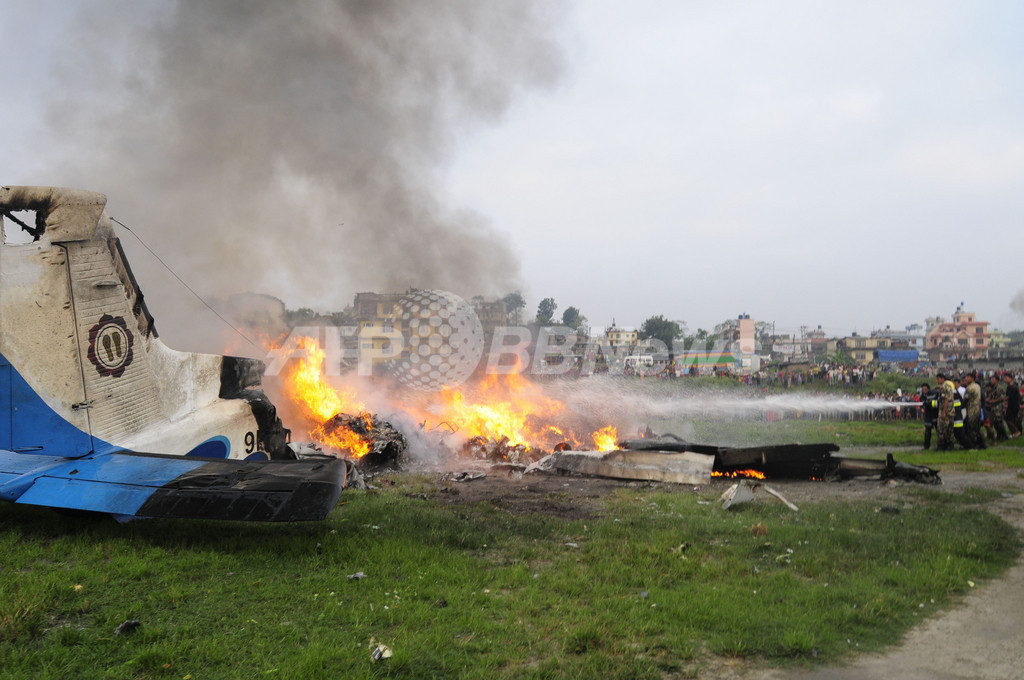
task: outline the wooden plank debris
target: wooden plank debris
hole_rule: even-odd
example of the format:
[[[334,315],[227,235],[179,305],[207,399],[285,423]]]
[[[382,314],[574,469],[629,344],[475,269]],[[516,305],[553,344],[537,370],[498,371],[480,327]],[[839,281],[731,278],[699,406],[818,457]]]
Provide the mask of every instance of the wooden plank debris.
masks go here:
[[[696,485],[710,483],[715,456],[689,452],[639,451],[616,450],[609,452],[583,451],[564,451],[553,455],[553,467],[560,471],[586,475],[621,479],[644,480]]]

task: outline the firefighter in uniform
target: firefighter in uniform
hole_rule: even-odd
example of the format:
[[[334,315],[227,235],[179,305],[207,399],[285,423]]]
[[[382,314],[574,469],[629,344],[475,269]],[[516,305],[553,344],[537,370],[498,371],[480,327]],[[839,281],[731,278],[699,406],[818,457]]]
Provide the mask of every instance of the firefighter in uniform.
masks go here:
[[[1014,438],[1021,435],[1021,398],[1020,389],[1014,381],[1013,375],[1008,372],[1004,375],[1004,379],[1006,386],[1006,396],[1007,394],[1005,421],[1009,431],[1009,437]]]
[[[954,402],[953,406],[954,410],[953,433],[956,441],[964,450],[972,448],[966,436],[964,426],[966,414],[966,410],[964,402],[964,397],[961,393],[962,388],[958,387],[954,391]]]
[[[990,421],[995,433],[997,441],[1006,441],[1008,437],[1004,421],[1006,406],[1006,384],[994,375],[990,376],[990,391],[987,400]]]
[[[932,432],[935,427],[937,418],[937,407],[938,391],[932,389],[928,383],[921,384],[921,392],[923,419],[925,429],[924,436],[923,449],[928,450],[931,444]]]
[[[954,404],[958,396],[952,382],[948,380],[942,372],[937,375],[939,390],[939,397],[937,421],[938,447],[939,451],[953,450],[955,446],[954,424],[955,410]]]
[[[965,376],[966,390],[964,400],[966,408],[965,437],[971,448],[983,449],[987,448],[981,430],[981,402],[982,398],[981,389],[976,380],[976,375],[973,371]]]

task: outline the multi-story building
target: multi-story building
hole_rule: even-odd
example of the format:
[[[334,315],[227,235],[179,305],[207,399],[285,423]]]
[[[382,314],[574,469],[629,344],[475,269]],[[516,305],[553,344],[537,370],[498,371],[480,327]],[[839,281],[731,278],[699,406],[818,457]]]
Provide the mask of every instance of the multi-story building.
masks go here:
[[[358,321],[385,318],[396,319],[402,315],[402,302],[403,294],[397,293],[386,293],[362,292],[356,294],[353,305],[353,314]]]
[[[403,330],[402,317],[403,311],[402,302],[403,294],[395,293],[383,293],[363,292],[356,294],[353,306],[353,312],[358,330],[357,339],[360,356],[369,357],[373,363],[394,359],[396,350],[394,343],[400,338]],[[401,351],[408,351],[401,343]]]
[[[737,327],[733,339],[733,345],[734,355],[737,361],[737,365],[742,373],[757,372],[760,368],[760,357],[756,352],[755,329],[755,322],[747,313],[739,314]]]
[[[616,326],[614,319],[612,325],[605,329],[605,341],[607,345],[616,350],[623,348],[630,348],[636,346],[638,342],[639,336],[638,330],[634,328]]]
[[[990,345],[990,337],[988,331],[989,322],[976,320],[974,313],[965,311],[962,304],[954,311],[952,322],[946,322],[940,318],[930,320],[934,322],[928,329],[925,338],[925,348],[932,363],[946,363],[951,361],[983,359],[987,358]]]
[[[508,322],[508,312],[507,305],[502,300],[490,301],[474,298],[471,304],[486,337],[491,337],[495,329],[500,326],[506,326]]]
[[[888,350],[891,346],[891,340],[886,337],[865,337],[854,334],[839,341],[836,348],[852,358],[857,365],[867,365],[875,359],[875,352],[879,350]]]
[[[925,348],[925,329],[919,324],[911,324],[902,331],[892,329],[888,326],[881,330],[872,331],[871,337],[882,337],[890,339],[890,348],[896,350],[915,350],[921,353]]]
[[[805,334],[808,344],[809,357],[813,361],[818,361],[825,357],[828,353],[828,339],[825,332],[819,324],[816,329],[807,331]]]

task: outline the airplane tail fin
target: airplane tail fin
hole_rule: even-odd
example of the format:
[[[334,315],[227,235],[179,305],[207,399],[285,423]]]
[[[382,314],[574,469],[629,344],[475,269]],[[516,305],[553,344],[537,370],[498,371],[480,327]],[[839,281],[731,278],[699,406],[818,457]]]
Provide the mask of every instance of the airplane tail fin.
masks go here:
[[[261,361],[170,350],[159,340],[153,318],[105,211],[106,197],[97,193],[49,187],[1,187],[0,212],[4,241],[0,248],[0,449],[68,457],[121,449],[221,458],[292,457],[286,445],[288,438],[272,404],[257,390]],[[35,212],[34,219],[21,214]]]

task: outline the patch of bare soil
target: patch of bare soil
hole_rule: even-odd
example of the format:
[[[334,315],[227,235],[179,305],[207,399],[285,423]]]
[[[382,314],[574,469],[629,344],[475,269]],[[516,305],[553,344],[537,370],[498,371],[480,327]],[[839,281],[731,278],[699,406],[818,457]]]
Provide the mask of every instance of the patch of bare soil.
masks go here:
[[[531,474],[520,477],[488,473],[486,477],[464,482],[457,482],[442,479],[439,483],[442,493],[436,497],[439,502],[450,505],[468,503],[489,503],[514,515],[543,514],[571,520],[586,519],[599,515],[602,511],[604,497],[621,488],[627,488],[634,483],[608,479],[566,476],[552,473]],[[681,492],[692,492],[692,487],[682,487]]]
[[[584,519],[601,513],[604,497],[618,489],[645,489],[669,493],[690,494],[710,491],[722,493],[736,481],[716,478],[704,488],[678,484],[619,480],[552,473],[540,473],[514,477],[504,472],[487,472],[486,476],[470,481],[455,481],[453,476],[439,476],[435,492],[428,495],[445,504],[489,502],[514,514],[541,513],[569,519]],[[942,485],[922,485],[899,481],[882,482],[863,478],[842,481],[772,480],[765,482],[795,504],[820,502],[828,500],[870,500],[898,502],[905,500],[907,486],[953,492],[974,488],[1012,491],[1024,488],[1024,484],[1013,471],[988,473],[941,472]]]
[[[763,669],[732,659],[705,658],[699,677],[732,680],[874,680],[893,677],[903,680],[1006,680],[1024,677],[1024,556],[999,579],[977,588],[949,609],[923,622],[887,653],[863,656],[843,667],[819,669]],[[715,479],[705,488],[673,484],[626,481],[545,473],[515,477],[499,473],[459,483],[450,478],[438,478],[436,492],[427,494],[443,504],[491,503],[513,514],[546,514],[568,519],[585,519],[602,513],[604,497],[618,489],[633,488],[687,494],[711,490],[719,493],[730,487],[734,480]],[[797,505],[838,499],[869,500],[895,505],[905,502],[912,483],[859,479],[835,482],[772,480],[766,483]],[[1014,471],[975,473],[942,471],[942,485],[926,487],[952,493],[975,487],[1000,491],[1004,496],[989,508],[1024,532],[1024,483]],[[756,502],[773,502],[768,497]]]

